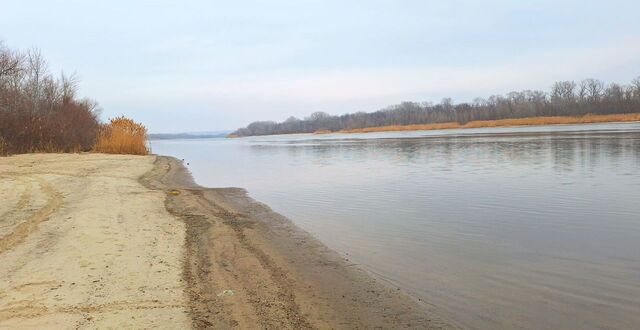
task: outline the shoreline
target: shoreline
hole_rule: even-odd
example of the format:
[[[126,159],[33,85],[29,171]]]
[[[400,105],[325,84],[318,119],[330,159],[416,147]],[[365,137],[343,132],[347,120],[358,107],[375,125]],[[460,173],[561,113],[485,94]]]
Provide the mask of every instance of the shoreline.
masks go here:
[[[184,280],[190,284],[190,314],[196,328],[214,327],[265,328],[416,328],[439,329],[452,327],[437,318],[432,308],[395,288],[390,287],[328,248],[317,239],[265,205],[250,198],[242,188],[207,188],[197,185],[188,171],[176,158],[158,155],[155,170],[140,179],[143,184],[154,189],[169,190],[165,204],[170,213],[184,221],[187,227],[187,236]],[[236,296],[238,301],[222,302]]]
[[[337,131],[321,130],[315,132],[303,133],[288,133],[265,135],[260,135],[238,136],[231,134],[226,138],[237,138],[286,135],[315,135],[338,134],[357,134],[387,132],[420,131],[447,130],[452,129],[494,128],[501,127],[524,127],[569,125],[592,124],[619,123],[640,122],[640,113],[631,113],[629,114],[595,115],[586,115],[578,117],[568,116],[526,117],[528,118],[508,119],[477,121],[473,121],[463,124],[456,122],[452,122],[429,124],[394,125],[388,126],[370,127],[351,129],[345,129]]]
[[[0,206],[0,263],[7,265],[0,270],[0,327],[43,327],[70,328],[86,327],[147,328],[273,328],[284,329],[317,328],[411,328],[440,329],[453,327],[436,317],[435,308],[383,283],[330,249],[287,219],[249,197],[243,188],[206,188],[197,185],[188,171],[177,159],[163,156],[136,156],[93,154],[28,154],[0,158],[0,194],[4,201]]]
[[[345,134],[356,133],[367,133],[393,131],[408,131],[431,130],[462,129],[484,128],[505,127],[549,126],[562,125],[572,125],[606,123],[613,123],[636,122],[640,122],[640,113],[633,114],[613,115],[587,115],[579,117],[565,116],[534,117],[515,119],[489,120],[485,121],[472,121],[465,124],[461,124],[456,122],[437,124],[415,125],[384,126],[380,127],[372,127],[359,129],[343,130],[336,132]]]

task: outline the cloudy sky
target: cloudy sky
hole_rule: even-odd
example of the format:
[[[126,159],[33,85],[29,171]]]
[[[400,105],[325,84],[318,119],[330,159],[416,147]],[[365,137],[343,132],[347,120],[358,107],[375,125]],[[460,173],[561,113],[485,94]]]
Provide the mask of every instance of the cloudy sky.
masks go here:
[[[81,94],[98,100],[103,108],[103,119],[123,114],[143,122],[154,132],[208,131],[239,128],[255,120],[283,120],[290,115],[303,117],[317,110],[337,114],[359,111],[371,111],[403,101],[439,101],[448,95],[458,102],[519,89],[547,89],[555,80],[578,80],[589,77],[625,83],[640,74],[640,0],[581,1],[453,0],[390,0],[152,1],[66,1],[0,0],[0,37],[8,46],[21,49],[39,47],[49,61],[52,72],[77,72],[81,79]]]

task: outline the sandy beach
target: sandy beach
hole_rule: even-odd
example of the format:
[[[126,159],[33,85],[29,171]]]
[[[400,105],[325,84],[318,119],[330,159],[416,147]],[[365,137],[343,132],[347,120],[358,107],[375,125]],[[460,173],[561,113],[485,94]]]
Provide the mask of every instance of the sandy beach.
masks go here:
[[[32,154],[0,158],[0,319],[0,328],[266,328],[276,329],[326,328],[451,328],[435,316],[432,308],[375,279],[266,206],[251,199],[244,190],[238,188],[210,189],[197,186],[180,162],[169,157],[89,154]]]

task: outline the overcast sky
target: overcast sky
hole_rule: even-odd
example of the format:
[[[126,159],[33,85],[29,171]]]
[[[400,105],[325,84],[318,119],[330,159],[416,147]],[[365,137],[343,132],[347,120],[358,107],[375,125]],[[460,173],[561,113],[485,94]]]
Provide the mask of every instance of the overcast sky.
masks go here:
[[[81,94],[96,99],[104,109],[103,119],[123,114],[143,122],[154,132],[208,131],[238,128],[256,120],[283,120],[292,115],[303,117],[317,111],[339,114],[358,111],[371,111],[403,101],[439,101],[448,95],[459,102],[520,89],[547,89],[555,80],[578,80],[589,77],[626,83],[640,73],[640,1],[550,1],[485,0],[481,1],[374,0],[166,1],[64,1],[0,0],[0,37],[8,46],[23,49],[39,47],[48,60],[53,72],[77,72],[81,79]]]

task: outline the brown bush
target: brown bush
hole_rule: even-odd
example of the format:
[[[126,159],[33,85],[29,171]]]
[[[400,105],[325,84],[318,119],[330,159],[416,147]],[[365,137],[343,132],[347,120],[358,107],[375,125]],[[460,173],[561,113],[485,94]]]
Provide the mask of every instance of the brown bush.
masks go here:
[[[93,149],[96,152],[115,154],[126,154],[145,155],[149,154],[149,150],[147,146],[147,129],[141,124],[122,116],[110,120],[110,123],[102,126],[99,131],[96,143]]]
[[[0,43],[0,155],[35,152],[74,152],[90,150],[94,143],[99,125],[96,104],[88,100],[80,100],[76,99],[77,81],[72,77],[62,76],[57,78],[48,73],[46,63],[40,53],[36,49],[23,53],[8,49]]]

